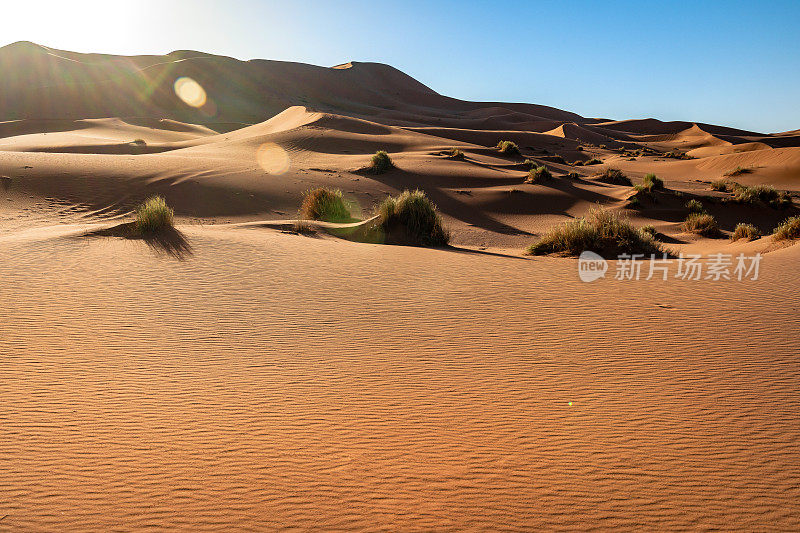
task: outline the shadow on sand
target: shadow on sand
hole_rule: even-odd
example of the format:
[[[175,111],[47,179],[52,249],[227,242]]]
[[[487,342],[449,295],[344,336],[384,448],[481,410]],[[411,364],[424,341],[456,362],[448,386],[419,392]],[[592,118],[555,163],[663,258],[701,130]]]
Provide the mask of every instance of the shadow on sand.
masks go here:
[[[84,236],[91,237],[115,237],[133,240],[142,240],[152,249],[158,253],[164,253],[171,257],[182,261],[193,255],[193,249],[181,231],[173,227],[164,228],[154,233],[142,234],[137,231],[134,223],[130,222],[107,228],[94,231],[84,234]]]

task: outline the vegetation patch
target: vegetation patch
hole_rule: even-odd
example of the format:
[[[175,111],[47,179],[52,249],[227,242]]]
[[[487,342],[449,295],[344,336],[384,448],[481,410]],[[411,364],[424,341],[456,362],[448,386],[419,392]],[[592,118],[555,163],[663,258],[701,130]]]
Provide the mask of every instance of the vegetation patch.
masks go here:
[[[310,220],[318,220],[332,222],[347,222],[351,220],[351,215],[344,202],[342,192],[340,189],[316,188],[304,193],[303,199],[300,210],[301,217]]]
[[[792,200],[789,194],[784,191],[780,191],[769,185],[758,185],[749,187],[728,179],[718,180],[711,183],[712,190],[731,193],[733,194],[732,201],[745,204],[755,205],[759,205],[763,204],[776,209],[791,207]]]
[[[702,203],[696,199],[690,199],[685,205],[689,212],[693,214],[697,214],[704,213],[705,209]]]
[[[787,219],[775,229],[773,235],[775,240],[792,240],[800,238],[800,216],[795,216]]]
[[[631,186],[632,184],[631,180],[620,170],[616,168],[608,167],[603,170],[595,179],[601,182],[610,184]]]
[[[720,235],[719,227],[715,218],[711,215],[707,213],[691,213],[685,220],[682,225],[683,231],[690,233],[698,234],[707,237],[716,237]]]
[[[443,155],[445,155],[448,159],[457,160],[464,160],[465,156],[464,152],[460,149],[456,148],[452,148],[445,151]]]
[[[664,190],[664,184],[663,180],[652,173],[647,173],[643,179],[642,185],[649,191],[658,190]]]
[[[141,234],[150,234],[155,233],[166,228],[173,227],[174,223],[174,211],[166,203],[163,197],[159,196],[154,196],[147,199],[141,204],[137,208],[135,212],[135,227],[137,232]]]
[[[552,179],[552,174],[545,165],[541,165],[530,170],[528,175],[526,179],[525,178],[525,183],[540,183]]]
[[[745,239],[749,241],[757,239],[761,237],[760,231],[755,225],[748,223],[739,223],[736,227],[731,237],[731,241],[736,241],[741,239]]]
[[[375,173],[379,174],[384,173],[395,167],[389,155],[386,151],[380,150],[375,153],[372,157],[371,162],[371,168]]]
[[[526,252],[531,255],[559,254],[576,256],[585,251],[592,251],[606,258],[614,259],[623,254],[661,254],[666,252],[661,245],[648,233],[638,230],[625,218],[608,210],[599,208],[591,211],[589,216],[570,220],[546,233],[541,240],[529,247]]]
[[[434,203],[420,190],[410,191],[406,190],[398,196],[386,198],[379,206],[377,210],[377,227],[382,231],[387,242],[420,246],[444,246],[450,241],[450,232],[444,228],[442,220]]]
[[[726,176],[733,177],[753,172],[753,168],[737,166],[736,168],[724,174]]]
[[[505,140],[497,142],[496,149],[501,153],[505,155],[520,155],[521,153],[519,147],[512,141]]]
[[[602,164],[603,161],[597,158],[592,158],[585,162],[584,161],[584,165],[591,165]]]

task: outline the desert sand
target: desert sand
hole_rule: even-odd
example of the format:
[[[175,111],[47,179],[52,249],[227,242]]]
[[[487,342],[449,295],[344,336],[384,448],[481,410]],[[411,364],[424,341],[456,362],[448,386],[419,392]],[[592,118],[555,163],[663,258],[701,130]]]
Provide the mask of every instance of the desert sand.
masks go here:
[[[800,132],[758,133],[700,123],[590,118],[540,105],[461,101],[443,96],[388,65],[352,62],[330,68],[263,60],[244,61],[191,51],[136,57],[79,54],[20,42],[0,49],[0,79],[0,324],[0,531],[175,530],[687,530],[800,530],[800,295],[800,247],[768,236],[779,221],[800,212]],[[597,204],[653,227],[675,253],[763,254],[758,280],[615,280],[612,275],[592,283],[581,282],[574,257],[527,257],[522,251],[554,225],[586,214]],[[363,220],[385,196],[420,187],[437,204],[452,235],[451,247],[432,249],[351,242],[325,232],[302,236],[291,230],[303,192],[318,185],[339,188]],[[113,229],[130,220],[136,204],[157,193],[175,209],[177,228],[162,241],[120,238]],[[792,195],[792,205],[783,209],[730,203],[709,185],[738,167],[748,170],[734,179],[745,185],[770,184]],[[631,188],[594,179],[604,167],[617,167],[638,184],[647,172],[663,177],[668,191],[633,209]],[[720,239],[691,235],[680,229],[689,199],[700,199],[724,231]],[[389,152],[397,168],[379,176],[363,170],[377,149]],[[738,222],[752,222],[767,236],[748,243],[727,238]],[[525,158],[549,167],[555,178],[542,184],[527,184]],[[493,147],[502,139],[516,142],[523,154],[505,156]],[[464,150],[463,161],[445,157],[451,147]]]

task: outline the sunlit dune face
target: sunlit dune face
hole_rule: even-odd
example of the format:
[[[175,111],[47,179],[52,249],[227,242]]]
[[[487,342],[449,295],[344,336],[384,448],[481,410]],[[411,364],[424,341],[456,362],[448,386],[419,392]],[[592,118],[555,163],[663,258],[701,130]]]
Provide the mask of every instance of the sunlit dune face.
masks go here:
[[[177,96],[185,103],[190,106],[197,108],[201,108],[207,104],[207,96],[205,91],[201,85],[190,77],[179,77],[174,84],[174,90]]]
[[[260,167],[269,174],[274,175],[281,175],[288,171],[290,164],[290,160],[288,155],[284,149],[275,143],[264,143],[258,149],[256,155],[256,159]]]

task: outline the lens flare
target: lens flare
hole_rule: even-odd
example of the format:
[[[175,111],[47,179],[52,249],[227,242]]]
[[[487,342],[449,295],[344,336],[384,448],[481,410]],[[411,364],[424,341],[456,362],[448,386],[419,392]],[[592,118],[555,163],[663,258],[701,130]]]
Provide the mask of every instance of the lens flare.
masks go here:
[[[174,84],[174,90],[177,96],[185,103],[190,106],[197,108],[201,108],[207,103],[207,96],[205,91],[201,85],[190,77],[179,77]]]
[[[258,149],[256,155],[256,159],[260,167],[269,174],[274,175],[281,175],[288,171],[290,166],[290,159],[285,150],[275,143],[264,143]]]

